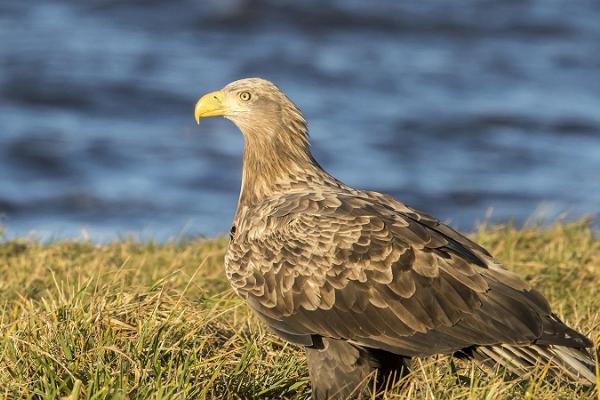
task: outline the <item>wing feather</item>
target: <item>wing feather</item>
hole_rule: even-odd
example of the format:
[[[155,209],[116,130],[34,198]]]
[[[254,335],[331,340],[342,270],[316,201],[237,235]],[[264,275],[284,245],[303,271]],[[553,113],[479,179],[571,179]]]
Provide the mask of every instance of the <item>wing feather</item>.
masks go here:
[[[320,193],[289,193],[267,201],[246,213],[226,256],[226,270],[235,289],[266,322],[273,330],[289,340],[306,345],[316,336],[347,340],[360,345],[379,348],[404,355],[420,355],[456,351],[472,345],[533,342],[542,336],[545,326],[552,326],[549,306],[540,294],[493,259],[487,251],[452,229],[385,196],[371,192],[349,193],[332,191]],[[557,337],[564,333],[557,328],[549,331]]]

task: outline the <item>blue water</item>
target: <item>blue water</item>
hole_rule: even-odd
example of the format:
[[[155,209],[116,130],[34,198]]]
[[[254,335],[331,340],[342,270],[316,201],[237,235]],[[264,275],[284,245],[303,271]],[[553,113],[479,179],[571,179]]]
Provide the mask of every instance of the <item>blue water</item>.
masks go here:
[[[0,1],[0,214],[8,236],[31,234],[44,239],[85,236],[100,241],[120,238],[130,233],[139,238],[160,240],[198,234],[211,236],[227,231],[236,205],[240,180],[242,137],[227,120],[210,119],[195,127],[192,108],[200,95],[241,77],[260,76],[275,81],[301,108],[309,120],[315,156],[326,169],[350,185],[387,192],[462,229],[470,229],[490,213],[493,221],[538,219],[551,220],[566,212],[571,218],[600,211],[600,2],[591,0],[566,2],[549,0],[460,2],[266,1],[220,0],[208,1]]]

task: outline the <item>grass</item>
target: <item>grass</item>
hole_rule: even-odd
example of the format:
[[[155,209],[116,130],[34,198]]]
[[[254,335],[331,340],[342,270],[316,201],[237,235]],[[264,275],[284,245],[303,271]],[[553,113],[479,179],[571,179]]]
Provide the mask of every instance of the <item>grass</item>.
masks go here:
[[[271,335],[230,290],[222,271],[226,239],[165,244],[141,243],[130,240],[104,245],[78,241],[62,241],[46,244],[25,240],[13,240],[0,243],[0,399],[227,399],[278,398],[309,399],[310,391],[302,350]],[[482,228],[472,235],[500,259],[542,291],[565,322],[598,340],[600,321],[600,241],[594,237],[585,221],[567,224],[558,224],[546,229],[530,228],[518,230],[507,225]],[[600,399],[595,391],[574,390],[564,382],[542,382],[543,369],[534,372],[530,378],[512,380],[499,371],[483,371],[468,362],[457,362],[458,378],[447,356],[438,356],[417,361],[413,372],[400,388],[393,388],[386,395],[391,399]]]

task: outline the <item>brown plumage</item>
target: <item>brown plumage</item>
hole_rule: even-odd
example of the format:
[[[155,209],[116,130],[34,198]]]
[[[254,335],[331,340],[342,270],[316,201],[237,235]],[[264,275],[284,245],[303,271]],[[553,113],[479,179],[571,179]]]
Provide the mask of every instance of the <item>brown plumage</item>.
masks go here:
[[[490,364],[501,364],[516,374],[524,374],[538,363],[551,365],[554,371],[582,384],[594,384],[593,359],[585,349],[592,345],[590,340],[561,322],[540,293],[496,261],[486,250],[451,228],[383,194],[351,188],[327,174],[311,156],[305,120],[296,106],[271,82],[255,78],[233,82],[220,91],[205,95],[196,106],[196,118],[221,115],[233,121],[243,133],[245,141],[242,186],[225,263],[226,273],[234,289],[275,333],[286,340],[306,347],[314,399],[345,398],[361,389],[376,370],[381,384],[388,373],[401,373],[409,357],[457,353]]]

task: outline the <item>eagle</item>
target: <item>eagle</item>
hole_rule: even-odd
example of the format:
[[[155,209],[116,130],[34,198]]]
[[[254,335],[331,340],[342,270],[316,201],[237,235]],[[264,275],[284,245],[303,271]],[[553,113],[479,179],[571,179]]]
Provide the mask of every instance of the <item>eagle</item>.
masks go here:
[[[346,399],[385,384],[386,380],[410,370],[410,358],[446,354],[470,358],[487,365],[501,365],[517,376],[525,374],[537,365],[548,366],[553,374],[565,376],[577,384],[593,385],[596,380],[590,340],[561,321],[540,292],[506,268],[481,246],[436,219],[416,210],[385,194],[352,188],[327,173],[311,155],[306,121],[298,107],[272,82],[257,77],[235,81],[200,98],[195,107],[196,122],[205,117],[224,116],[238,127],[244,138],[243,165],[241,189],[225,259],[225,271],[233,289],[274,333],[285,340],[304,347],[314,399]]]

